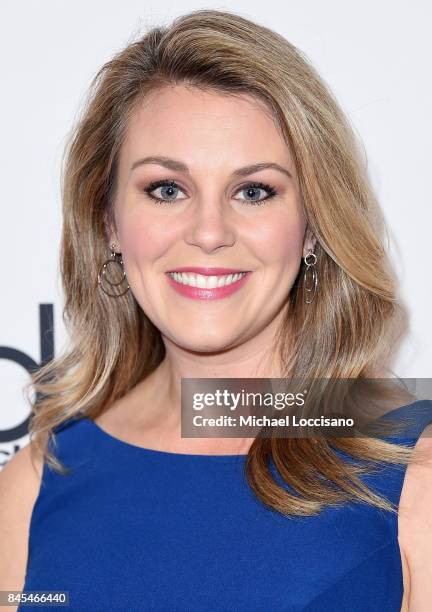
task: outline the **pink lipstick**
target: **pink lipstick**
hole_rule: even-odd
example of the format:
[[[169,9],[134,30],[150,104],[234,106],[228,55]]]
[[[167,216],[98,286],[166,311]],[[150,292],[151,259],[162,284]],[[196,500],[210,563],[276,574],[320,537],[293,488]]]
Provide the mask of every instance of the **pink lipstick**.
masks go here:
[[[247,281],[252,271],[247,271],[229,268],[211,268],[189,267],[182,267],[165,273],[170,284],[179,294],[192,299],[205,300],[209,300],[218,299],[230,296],[241,288]],[[210,287],[206,286],[197,286],[198,277],[196,275],[211,277],[218,277],[212,279]],[[181,281],[180,277],[174,278],[174,273],[181,273],[179,272],[190,273],[187,278],[187,284]],[[233,276],[238,275],[237,279],[221,286],[217,285],[223,282],[221,279],[231,275]],[[207,284],[202,277],[200,284]],[[182,279],[185,280],[185,275]]]

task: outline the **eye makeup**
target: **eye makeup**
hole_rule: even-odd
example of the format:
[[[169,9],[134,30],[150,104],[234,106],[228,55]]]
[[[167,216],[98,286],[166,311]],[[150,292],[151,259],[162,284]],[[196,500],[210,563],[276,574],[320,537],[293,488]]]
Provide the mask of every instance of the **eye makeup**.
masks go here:
[[[182,191],[176,181],[172,179],[162,179],[150,182],[143,190],[151,199],[161,204],[175,203],[177,199],[167,199],[155,196],[151,193],[159,188],[167,187],[169,189]],[[259,181],[253,181],[246,184],[238,189],[236,193],[240,191],[251,190],[260,190],[267,191],[268,195],[266,197],[254,200],[242,200],[249,205],[262,205],[268,200],[276,196],[277,192],[273,187],[266,183]]]

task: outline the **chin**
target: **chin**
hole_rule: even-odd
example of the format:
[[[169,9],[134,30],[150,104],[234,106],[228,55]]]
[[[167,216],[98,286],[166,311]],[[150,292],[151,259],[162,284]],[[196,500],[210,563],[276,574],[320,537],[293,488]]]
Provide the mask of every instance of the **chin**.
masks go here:
[[[185,338],[180,336],[174,339],[174,342],[185,350],[202,353],[221,352],[234,346],[234,338],[221,338],[221,333],[217,334],[197,334],[193,337],[189,336]]]

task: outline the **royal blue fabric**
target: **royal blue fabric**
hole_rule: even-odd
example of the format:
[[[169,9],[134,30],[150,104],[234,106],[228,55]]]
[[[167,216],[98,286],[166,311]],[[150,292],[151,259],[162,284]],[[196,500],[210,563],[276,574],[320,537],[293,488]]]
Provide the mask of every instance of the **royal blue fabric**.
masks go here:
[[[286,518],[262,505],[249,488],[243,474],[244,456],[185,455],[141,448],[113,437],[87,418],[70,419],[56,430],[57,447],[50,448],[73,473],[63,477],[44,465],[42,485],[31,518],[25,591],[69,591],[70,610],[85,612],[119,610],[130,611],[199,612],[212,611],[400,612],[403,590],[401,558],[397,537],[397,516],[358,502],[326,509],[317,516]],[[398,505],[406,467],[386,465],[380,472],[363,476],[368,485]],[[432,422],[432,400],[420,400],[391,412],[392,416],[416,413],[409,435],[397,437],[401,442],[414,444],[425,427]],[[37,606],[43,610],[53,610],[53,606]]]

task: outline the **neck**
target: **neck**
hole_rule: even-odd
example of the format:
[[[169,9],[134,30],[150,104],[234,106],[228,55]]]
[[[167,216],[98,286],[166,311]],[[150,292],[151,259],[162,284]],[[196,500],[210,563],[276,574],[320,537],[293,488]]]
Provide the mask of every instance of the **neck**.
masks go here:
[[[173,428],[180,427],[181,417],[181,378],[283,378],[283,369],[277,357],[276,344],[276,334],[280,321],[275,319],[272,324],[250,339],[242,343],[222,351],[202,352],[188,350],[164,338],[166,350],[165,358],[148,379],[141,383],[147,390],[154,406],[153,418],[163,422]]]

